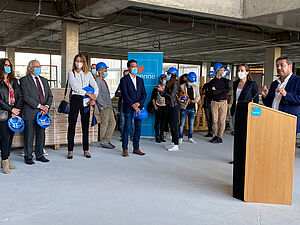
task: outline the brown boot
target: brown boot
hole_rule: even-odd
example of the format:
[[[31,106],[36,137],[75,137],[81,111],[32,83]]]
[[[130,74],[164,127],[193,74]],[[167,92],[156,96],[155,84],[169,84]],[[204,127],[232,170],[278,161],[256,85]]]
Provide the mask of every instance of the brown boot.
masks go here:
[[[9,174],[10,173],[9,168],[9,164],[8,159],[4,160],[3,161],[3,173],[5,174]]]
[[[136,149],[138,150],[133,150],[133,154],[136,154],[142,156],[146,154],[142,152],[141,153],[140,149]]]
[[[128,157],[129,156],[128,151],[129,150],[123,150],[122,156],[124,157]]]
[[[10,157],[8,157],[9,167],[9,169],[17,169],[17,167],[12,164],[10,160]]]

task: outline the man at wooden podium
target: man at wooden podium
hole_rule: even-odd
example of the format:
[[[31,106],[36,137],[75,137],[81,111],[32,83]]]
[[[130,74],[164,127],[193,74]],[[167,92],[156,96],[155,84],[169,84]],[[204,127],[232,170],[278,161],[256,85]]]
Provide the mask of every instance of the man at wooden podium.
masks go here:
[[[297,116],[297,133],[300,133],[300,77],[293,74],[292,69],[292,61],[287,57],[279,57],[276,61],[277,73],[279,78],[271,83],[270,89],[269,91],[265,84],[261,91],[263,103],[267,106],[277,110],[281,111]]]

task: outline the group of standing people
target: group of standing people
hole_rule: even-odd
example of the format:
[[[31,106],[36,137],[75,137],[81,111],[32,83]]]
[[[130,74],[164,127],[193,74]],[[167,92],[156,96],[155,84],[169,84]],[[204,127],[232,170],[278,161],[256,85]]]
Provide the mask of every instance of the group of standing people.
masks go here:
[[[183,132],[186,119],[188,116],[188,139],[192,144],[197,142],[192,138],[193,134],[193,129],[195,117],[197,111],[198,103],[200,99],[199,88],[196,84],[197,80],[197,75],[193,72],[188,73],[184,82],[180,85],[178,78],[178,69],[172,67],[167,70],[167,74],[162,74],[159,78],[159,85],[154,88],[152,92],[151,100],[155,113],[155,124],[154,126],[156,138],[156,143],[165,142],[164,133],[166,131],[171,130],[172,140],[172,144],[166,147],[168,151],[179,151],[179,146],[183,141]],[[181,96],[187,97],[185,101],[181,101]]]

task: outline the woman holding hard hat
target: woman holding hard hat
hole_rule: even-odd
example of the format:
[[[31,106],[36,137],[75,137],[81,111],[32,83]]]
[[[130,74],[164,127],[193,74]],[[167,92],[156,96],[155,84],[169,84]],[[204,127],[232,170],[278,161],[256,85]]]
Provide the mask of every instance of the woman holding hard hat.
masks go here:
[[[74,140],[76,124],[79,112],[80,112],[81,116],[81,120],[82,130],[83,136],[82,136],[84,156],[87,158],[91,158],[89,151],[89,125],[90,113],[89,106],[94,105],[97,95],[98,91],[98,87],[95,80],[90,71],[89,73],[87,62],[85,56],[81,54],[77,54],[74,58],[73,64],[73,68],[68,74],[68,82],[70,89],[70,110],[68,120],[68,153],[67,158],[72,160],[73,156]]]
[[[10,160],[10,153],[14,132],[10,129],[8,125],[8,121],[11,117],[13,118],[17,117],[20,113],[21,109],[23,103],[21,90],[16,78],[13,67],[9,59],[3,58],[0,61],[0,136],[1,142],[0,146],[1,150],[1,168],[3,168],[3,173],[8,174],[10,173],[10,169],[17,169],[12,164]]]

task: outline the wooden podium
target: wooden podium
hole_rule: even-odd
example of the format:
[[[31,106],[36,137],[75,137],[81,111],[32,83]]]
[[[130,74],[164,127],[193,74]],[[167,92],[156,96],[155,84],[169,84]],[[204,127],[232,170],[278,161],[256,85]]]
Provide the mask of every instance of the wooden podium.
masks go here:
[[[295,151],[296,129],[297,118],[292,115],[260,105],[253,103],[246,103],[238,102],[236,109],[235,119],[234,152],[233,185],[233,196],[241,200],[248,202],[282,204],[292,204],[292,197],[293,175]]]

